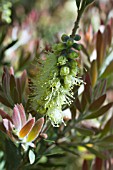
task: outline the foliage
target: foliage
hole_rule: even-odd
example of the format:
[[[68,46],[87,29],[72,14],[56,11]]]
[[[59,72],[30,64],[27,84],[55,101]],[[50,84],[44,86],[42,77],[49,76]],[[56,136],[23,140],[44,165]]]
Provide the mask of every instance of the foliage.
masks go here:
[[[55,169],[60,170],[65,169],[76,170],[108,170],[113,169],[112,157],[113,153],[113,106],[113,83],[112,79],[113,73],[113,39],[112,41],[113,34],[112,1],[107,2],[88,0],[77,0],[73,2],[68,0],[54,1],[32,1],[28,3],[26,0],[9,1],[7,2],[0,0],[0,17],[1,21],[0,34],[0,77],[1,75],[0,87],[0,169],[15,170]],[[77,10],[77,14],[73,29],[68,25],[72,25],[70,16],[74,17]],[[74,13],[68,11],[70,2],[74,7]],[[65,29],[68,35],[63,33]],[[73,31],[69,35],[69,30]]]

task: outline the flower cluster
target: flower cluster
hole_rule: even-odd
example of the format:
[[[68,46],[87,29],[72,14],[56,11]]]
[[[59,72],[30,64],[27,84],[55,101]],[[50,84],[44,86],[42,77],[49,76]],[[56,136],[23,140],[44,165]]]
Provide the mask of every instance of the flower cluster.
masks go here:
[[[52,48],[52,52],[49,52],[46,56],[46,60],[42,61],[40,58],[39,65],[40,63],[39,69],[39,73],[38,71],[37,75],[33,81],[34,86],[33,89],[34,91],[31,97],[32,103],[32,107],[37,109],[38,112],[42,114],[46,114],[49,118],[50,119],[53,126],[59,126],[60,122],[64,122],[63,117],[62,110],[63,106],[72,104],[71,103],[73,98],[72,88],[73,90],[74,85],[79,85],[84,82],[77,75],[79,71],[78,63],[77,60],[79,56],[79,55],[78,51],[81,49],[81,45],[75,42],[80,40],[80,36],[79,35],[75,35],[74,39],[64,34],[62,37],[62,42],[53,45]]]
[[[22,104],[18,104],[14,106],[13,113],[11,118],[7,113],[0,109],[0,114],[2,118],[1,126],[3,131],[9,136],[11,140],[18,143],[22,143],[24,147],[24,145],[30,146],[29,145],[33,147],[35,145],[32,142],[38,137],[42,129],[44,123],[44,119],[43,117],[39,119],[35,122],[35,119],[30,113],[27,120],[26,117],[26,115]]]

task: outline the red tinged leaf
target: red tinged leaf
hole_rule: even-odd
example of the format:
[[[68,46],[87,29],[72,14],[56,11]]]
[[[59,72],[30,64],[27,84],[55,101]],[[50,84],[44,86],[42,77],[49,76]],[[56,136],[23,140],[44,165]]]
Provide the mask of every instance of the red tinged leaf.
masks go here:
[[[75,105],[80,112],[82,112],[82,107],[80,102],[78,98],[76,98]]]
[[[101,131],[101,137],[105,136],[106,134],[110,132],[113,128],[113,115],[106,123],[104,127]]]
[[[7,119],[12,122],[12,120],[10,116],[2,110],[0,108],[0,114],[2,118],[3,119]]]
[[[14,88],[14,103],[21,103],[19,96],[19,92],[17,88]]]
[[[92,104],[91,102],[91,105],[90,105],[88,110],[91,111],[95,111],[99,109],[102,105],[104,102],[106,98],[106,94],[104,94],[104,95],[95,100]]]
[[[21,79],[21,90],[23,94],[23,92],[26,84],[26,80],[27,74],[25,69],[21,76],[20,81]]]
[[[6,132],[6,130],[2,122],[0,122],[0,129],[2,132]]]
[[[13,100],[14,98],[14,87],[16,87],[16,84],[15,79],[13,75],[11,75],[10,78],[10,94],[12,98]]]
[[[84,86],[84,93],[88,102],[90,103],[91,101],[92,94],[91,83],[91,79],[89,74],[86,74],[85,80],[86,84]]]
[[[21,120],[19,111],[16,105],[15,106],[13,110],[13,115],[12,116],[13,124],[14,124],[16,129],[20,130],[21,128]]]
[[[109,26],[108,24],[105,28],[104,33],[104,38],[106,43],[106,47],[107,45],[108,47],[111,45],[112,37],[112,32],[110,24]]]
[[[35,118],[33,118],[27,122],[20,131],[19,133],[19,137],[22,138],[23,138],[27,135],[28,135],[32,128],[35,122]]]
[[[13,66],[12,68],[11,66],[9,71],[10,75],[14,75],[14,71]]]
[[[21,103],[22,101],[22,93],[21,86],[21,82],[20,78],[17,78],[16,81],[16,85],[18,86],[16,86],[19,93],[18,94],[18,98]]]
[[[85,90],[82,94],[81,107],[82,105],[82,112],[84,112],[84,111],[87,106],[87,101],[85,93]]]
[[[88,165],[88,164],[87,160],[85,160],[83,161],[82,170],[89,170]]]
[[[98,117],[103,115],[105,113],[112,107],[113,103],[110,103],[102,107],[98,110],[89,114],[85,115],[84,118],[85,119],[91,119],[98,118]]]
[[[105,47],[104,36],[101,32],[100,29],[97,34],[96,48],[97,52],[97,62],[98,68],[99,70],[103,62],[105,53]]]
[[[37,121],[30,132],[27,138],[27,142],[30,142],[35,140],[38,136],[41,131],[42,128],[44,123],[44,118],[41,118],[37,120]]]
[[[12,131],[13,126],[11,122],[7,119],[3,119],[3,124],[7,132],[8,131]]]
[[[97,68],[97,62],[98,61],[94,60],[93,61],[91,64],[91,77],[92,87],[94,87],[96,83],[98,75]]]
[[[26,121],[26,117],[23,105],[21,104],[19,105],[18,103],[17,105],[20,115],[21,120],[21,124],[22,128],[24,124],[25,126]]]
[[[12,107],[12,106],[6,98],[0,95],[0,102],[6,106],[9,107],[13,108]]]
[[[101,158],[96,157],[96,158],[93,165],[92,170],[102,170],[102,164],[103,162]]]

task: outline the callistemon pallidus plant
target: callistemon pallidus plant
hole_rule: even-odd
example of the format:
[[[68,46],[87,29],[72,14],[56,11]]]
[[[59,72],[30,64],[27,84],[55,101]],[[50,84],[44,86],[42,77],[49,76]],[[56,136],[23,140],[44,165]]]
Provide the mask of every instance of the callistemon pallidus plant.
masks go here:
[[[73,38],[70,37],[64,34],[61,38],[62,42],[53,45],[52,48],[52,52],[48,52],[45,60],[39,59],[39,63],[38,65],[39,70],[34,80],[33,81],[34,86],[34,90],[32,98],[32,108],[36,107],[36,108],[39,113],[47,115],[51,121],[52,125],[55,126],[59,126],[60,123],[63,122],[63,115],[62,110],[63,106],[68,104],[69,106],[71,103],[73,98],[73,94],[72,90],[74,86],[75,85],[79,85],[84,82],[78,76],[79,68],[78,63],[77,61],[79,57],[79,53],[78,52],[81,48],[81,46],[75,42],[80,40],[80,36],[76,34]]]
[[[66,105],[70,105],[73,99],[73,94],[72,90],[75,85],[80,85],[85,82],[78,77],[79,69],[78,63],[77,61],[79,58],[79,50],[81,50],[81,45],[76,42],[80,40],[80,37],[76,32],[80,18],[86,6],[92,2],[94,2],[92,0],[86,1],[88,0],[80,1],[76,1],[76,2],[78,10],[78,16],[71,34],[70,36],[65,35],[65,34],[61,36],[62,42],[55,44],[53,44],[51,52],[46,52],[46,58],[47,59],[43,60],[40,58],[38,59],[37,63],[39,71],[33,81],[33,92],[31,96],[31,104],[33,109],[34,107],[37,111],[43,115],[47,115],[51,121],[52,125],[54,126],[58,126],[63,122],[64,124],[62,108]]]

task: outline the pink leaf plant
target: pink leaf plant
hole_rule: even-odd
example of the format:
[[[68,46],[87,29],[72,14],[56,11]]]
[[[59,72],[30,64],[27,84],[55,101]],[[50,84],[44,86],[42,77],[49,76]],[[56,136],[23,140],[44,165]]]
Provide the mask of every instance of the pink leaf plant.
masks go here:
[[[33,142],[35,141],[40,134],[42,130],[44,123],[44,119],[43,117],[35,121],[35,117],[32,117],[32,116],[30,113],[27,120],[25,112],[23,105],[22,104],[18,104],[14,106],[12,117],[10,117],[7,113],[0,109],[0,114],[2,118],[2,122],[0,124],[0,129],[6,133],[10,138],[11,140],[15,142],[20,143],[23,145],[26,145],[34,147],[35,146]]]

